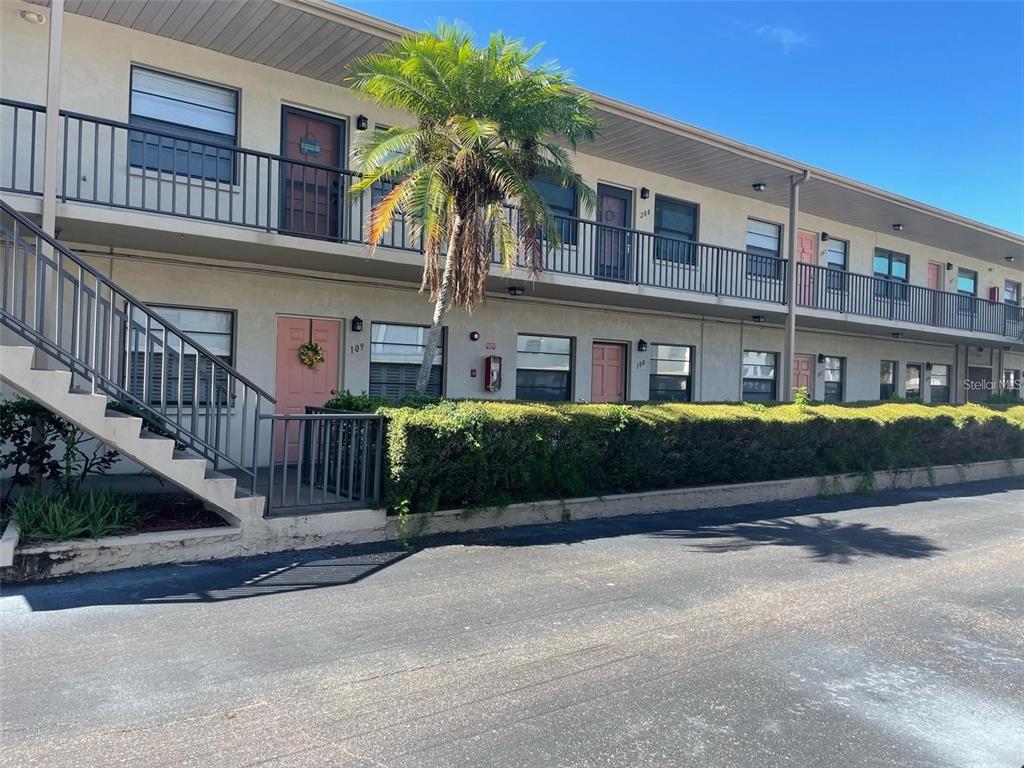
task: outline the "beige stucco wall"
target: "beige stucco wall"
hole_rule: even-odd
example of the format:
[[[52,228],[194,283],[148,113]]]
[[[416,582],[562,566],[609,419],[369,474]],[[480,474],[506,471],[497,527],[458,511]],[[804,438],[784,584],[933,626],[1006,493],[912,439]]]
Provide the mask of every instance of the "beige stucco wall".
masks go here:
[[[782,352],[783,333],[780,327],[694,316],[545,301],[529,296],[495,295],[476,313],[450,312],[447,321],[445,394],[458,398],[511,398],[515,397],[516,334],[533,333],[573,337],[575,344],[573,387],[575,400],[591,399],[591,350],[594,340],[620,341],[629,347],[627,397],[636,400],[648,399],[648,353],[637,351],[638,340],[694,346],[694,390],[701,401],[739,400],[742,350]],[[273,394],[275,388],[277,316],[290,314],[342,320],[341,348],[330,357],[339,367],[342,387],[356,393],[367,391],[369,376],[369,331],[371,322],[429,324],[432,308],[426,296],[404,285],[351,279],[318,273],[303,273],[223,262],[192,262],[172,255],[90,256],[93,265],[145,302],[226,309],[236,312],[235,355],[237,368]],[[878,337],[804,330],[798,332],[797,353],[846,357],[846,400],[865,400],[878,398],[880,360],[956,364],[956,347]],[[483,359],[491,353],[503,357],[503,389],[495,394],[483,391]],[[352,333],[348,321],[357,314],[365,322],[362,333]],[[821,369],[817,366],[815,396],[823,397],[824,387]],[[472,330],[480,333],[479,341],[469,340]]]
[[[403,118],[360,100],[349,90],[214,52],[72,14],[66,14],[63,71],[63,106],[67,109],[127,121],[131,64],[143,65],[236,88],[240,92],[239,142],[244,147],[276,153],[280,150],[280,112],[283,105],[296,106],[348,119],[350,143],[359,133],[353,130],[355,115],[366,114],[372,123],[396,124]],[[700,204],[700,240],[741,250],[745,245],[746,217],[751,216],[782,224],[789,218],[784,208],[579,153],[575,161],[586,182],[594,187],[600,181],[634,190],[633,227],[652,230],[654,195],[663,194]],[[1024,280],[1024,264],[995,264],[963,254],[927,246],[894,235],[892,231],[876,232],[802,214],[800,228],[849,240],[848,267],[853,272],[870,274],[875,246],[910,254],[910,282],[927,286],[928,262],[953,263],[954,269],[943,272],[946,290],[955,290],[957,268],[962,266],[979,272],[979,297],[988,298],[990,287],[997,287],[1001,297],[1004,280]],[[32,26],[16,18],[23,4],[14,0],[0,4],[0,84],[4,97],[43,103],[47,25]],[[648,187],[653,193],[647,201],[639,199],[639,188]],[[825,248],[819,244],[822,262]]]

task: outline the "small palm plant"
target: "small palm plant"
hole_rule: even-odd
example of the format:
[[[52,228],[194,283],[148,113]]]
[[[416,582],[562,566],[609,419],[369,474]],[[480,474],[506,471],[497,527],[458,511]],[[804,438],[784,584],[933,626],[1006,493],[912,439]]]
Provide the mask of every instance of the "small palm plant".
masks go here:
[[[573,88],[566,73],[553,64],[530,67],[540,47],[529,48],[496,32],[485,47],[475,47],[470,35],[458,26],[441,23],[434,32],[410,36],[352,64],[352,88],[382,105],[412,114],[415,125],[378,131],[354,150],[357,166],[364,176],[352,189],[357,195],[381,182],[393,182],[393,189],[371,210],[368,242],[376,247],[398,213],[404,214],[414,237],[423,239],[424,263],[421,290],[428,291],[435,306],[417,382],[417,393],[425,392],[445,315],[452,306],[471,311],[483,302],[493,255],[508,272],[521,251],[524,265],[534,276],[542,270],[544,250],[559,247],[558,228],[549,208],[530,183],[536,176],[577,190],[584,209],[592,209],[595,195],[574,170],[568,149],[595,138],[598,123],[591,113],[589,96]],[[510,217],[510,204],[517,207],[517,223]]]

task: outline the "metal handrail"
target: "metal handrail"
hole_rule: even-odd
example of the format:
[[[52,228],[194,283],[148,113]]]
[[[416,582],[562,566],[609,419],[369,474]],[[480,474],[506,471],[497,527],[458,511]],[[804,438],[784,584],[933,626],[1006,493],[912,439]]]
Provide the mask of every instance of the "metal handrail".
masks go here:
[[[87,263],[84,259],[5,203],[0,200],[0,235],[3,239],[0,315],[3,324],[88,382],[91,392],[101,392],[133,406],[148,420],[219,467],[222,463],[244,472],[255,488],[259,417],[266,407],[273,409],[274,397],[141,301]],[[190,384],[186,390],[186,364],[194,359]],[[176,368],[167,362],[176,358]]]
[[[826,266],[798,263],[795,295],[798,306],[952,329],[1018,337],[1024,325],[1024,308],[969,295],[938,290],[875,276],[852,273]]]
[[[365,221],[374,195],[387,193],[388,182],[379,182],[372,191],[355,197],[348,192],[360,173],[215,141],[196,141],[169,131],[150,130],[122,122],[62,109],[63,168],[58,195],[62,199],[172,215],[330,241],[366,243]],[[566,237],[544,241],[543,266],[545,271],[600,280],[782,304],[786,301],[787,259],[574,217],[555,215],[555,228]],[[30,157],[14,158],[11,169],[0,169],[0,190],[40,194],[36,146],[43,123],[35,118],[45,110],[42,106],[10,99],[0,99],[0,106],[13,110],[12,154],[17,155],[19,134],[28,134]],[[979,313],[987,315],[981,325],[995,329],[994,313],[1001,313],[1006,330],[990,332],[1017,337],[1022,323],[1009,309],[989,310],[1004,305],[975,297],[969,299]],[[422,240],[413,241],[403,219],[387,230],[382,246],[422,252]],[[977,330],[970,323],[938,322],[926,312],[909,314],[913,323]],[[31,124],[18,129],[18,110],[31,111]],[[140,138],[159,159],[151,163],[137,146]],[[934,290],[946,301],[967,302],[958,294]],[[796,272],[807,280],[807,269],[826,270],[831,268],[799,264]],[[521,226],[517,209],[509,204],[507,212],[517,230]],[[876,315],[877,307],[865,304],[857,314]],[[872,276],[846,273],[850,280],[880,280]],[[847,312],[821,300],[815,308]],[[908,292],[933,291],[919,286],[908,286]],[[515,265],[526,266],[524,253],[518,254]],[[901,318],[894,300],[892,318]],[[78,153],[69,157],[69,144]],[[902,289],[892,288],[894,299]]]
[[[381,472],[384,438],[384,419],[382,415],[308,406],[303,414],[263,414],[261,421],[270,425],[269,455],[267,462],[267,514],[288,510],[373,504],[379,501],[381,493]],[[288,450],[293,438],[295,447],[293,454]]]

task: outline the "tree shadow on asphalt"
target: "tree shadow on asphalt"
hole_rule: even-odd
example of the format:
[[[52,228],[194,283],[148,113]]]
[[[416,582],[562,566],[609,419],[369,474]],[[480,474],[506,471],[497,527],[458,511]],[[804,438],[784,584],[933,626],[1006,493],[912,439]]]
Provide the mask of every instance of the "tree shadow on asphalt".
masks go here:
[[[691,548],[706,552],[717,553],[743,551],[767,545],[800,548],[807,551],[810,559],[834,563],[847,564],[860,557],[888,557],[908,559],[928,558],[944,550],[920,535],[896,532],[887,528],[859,522],[846,523],[812,516],[809,520],[784,519],[741,523],[712,527],[700,527],[693,530],[664,531],[654,535],[660,538],[688,539],[698,541]]]
[[[822,517],[831,514],[868,508],[888,508],[907,504],[1006,492],[1022,488],[1019,478],[907,491],[884,491],[866,496],[853,495],[763,503],[713,509],[624,516],[423,536],[415,541],[418,550],[448,546],[483,547],[516,547],[575,544],[587,541],[637,535],[690,542],[686,550],[697,553],[737,552],[765,546],[791,547],[815,562],[850,565],[863,558],[923,559],[938,555],[944,550],[928,538],[862,522]],[[208,603],[355,584],[413,555],[394,541],[373,544],[340,546],[186,565],[169,565],[78,576],[57,582],[4,585],[4,595],[20,595],[35,612],[99,605],[191,603]]]

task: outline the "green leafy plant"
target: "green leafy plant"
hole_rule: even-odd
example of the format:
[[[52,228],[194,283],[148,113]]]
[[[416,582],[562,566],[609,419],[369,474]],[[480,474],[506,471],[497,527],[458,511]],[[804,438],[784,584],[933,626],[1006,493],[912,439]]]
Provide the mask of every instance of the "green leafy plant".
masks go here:
[[[59,493],[50,494],[28,493],[18,495],[11,505],[10,514],[18,523],[21,538],[27,541],[60,541],[84,537],[97,538],[121,534],[139,527],[144,521],[145,517],[132,497],[116,493],[107,489],[98,489],[73,494]]]
[[[442,22],[433,33],[411,34],[349,65],[351,87],[362,96],[414,116],[409,125],[376,131],[353,149],[357,166],[364,176],[351,189],[358,195],[385,182],[391,187],[370,213],[368,242],[375,246],[400,214],[414,239],[422,236],[424,255],[422,283],[435,305],[417,381],[417,393],[425,393],[444,318],[451,306],[471,311],[485,300],[487,279],[494,255],[509,272],[522,252],[525,268],[537,275],[543,268],[544,252],[558,247],[560,229],[549,207],[530,181],[538,176],[564,188],[574,187],[584,210],[592,209],[596,195],[573,168],[570,150],[596,137],[598,120],[591,114],[591,97],[573,86],[566,73],[552,63],[534,65],[538,50],[495,32],[486,46],[477,46],[470,32]],[[517,211],[513,218],[506,208],[507,201],[516,201]]]
[[[811,403],[811,398],[807,387],[796,387],[794,390],[793,404],[799,406],[805,406]]]
[[[55,480],[61,484],[66,494],[74,493],[89,474],[106,474],[118,459],[118,453],[95,440],[71,423],[31,400],[17,397],[0,402],[0,433],[5,441],[0,447],[0,471],[11,471],[11,477],[2,501],[6,505],[15,489],[30,486],[39,488],[43,480]]]

